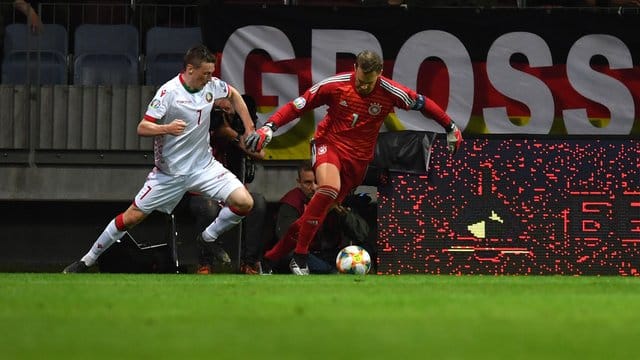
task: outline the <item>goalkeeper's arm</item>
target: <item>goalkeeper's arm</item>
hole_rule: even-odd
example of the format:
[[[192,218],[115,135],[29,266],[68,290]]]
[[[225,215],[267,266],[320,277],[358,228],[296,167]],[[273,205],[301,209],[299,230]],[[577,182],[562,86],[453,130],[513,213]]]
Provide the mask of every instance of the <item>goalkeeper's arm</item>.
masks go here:
[[[420,110],[423,115],[429,118],[433,119],[445,129],[448,146],[449,151],[453,154],[458,150],[462,142],[462,133],[446,112],[438,105],[435,102],[423,95],[418,95],[417,99],[414,106],[413,110]]]

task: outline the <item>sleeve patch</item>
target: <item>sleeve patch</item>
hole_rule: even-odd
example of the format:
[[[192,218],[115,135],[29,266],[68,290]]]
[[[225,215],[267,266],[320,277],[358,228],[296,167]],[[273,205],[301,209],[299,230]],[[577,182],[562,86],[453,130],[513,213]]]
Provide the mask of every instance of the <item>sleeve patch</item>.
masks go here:
[[[418,95],[415,101],[411,107],[412,110],[420,110],[424,108],[425,100],[424,96],[419,94]]]
[[[162,102],[158,99],[153,99],[150,104],[149,107],[154,109],[158,109],[160,107],[161,103]]]
[[[296,109],[300,110],[304,108],[306,104],[306,99],[303,97],[298,97],[292,101],[293,104]]]

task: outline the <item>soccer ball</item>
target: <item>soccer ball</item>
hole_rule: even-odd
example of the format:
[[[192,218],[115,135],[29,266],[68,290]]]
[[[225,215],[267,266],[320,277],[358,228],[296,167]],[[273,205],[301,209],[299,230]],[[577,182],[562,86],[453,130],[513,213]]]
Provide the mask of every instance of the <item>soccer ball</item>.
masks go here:
[[[369,253],[362,247],[354,245],[350,245],[342,249],[338,254],[336,258],[336,264],[337,270],[341,273],[363,275],[369,272],[371,265],[371,259]]]

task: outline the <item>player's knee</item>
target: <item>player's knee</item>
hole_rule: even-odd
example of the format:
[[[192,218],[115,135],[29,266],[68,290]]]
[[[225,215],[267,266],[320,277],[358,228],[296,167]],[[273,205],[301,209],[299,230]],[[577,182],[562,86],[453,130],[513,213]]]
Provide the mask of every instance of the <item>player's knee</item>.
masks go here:
[[[230,195],[227,201],[228,205],[242,212],[248,213],[253,207],[254,203],[253,199],[248,191],[244,188],[238,188]]]
[[[116,224],[119,230],[126,230],[130,229],[134,227],[140,223],[146,218],[147,214],[143,213],[140,209],[132,205],[124,212],[116,217]]]

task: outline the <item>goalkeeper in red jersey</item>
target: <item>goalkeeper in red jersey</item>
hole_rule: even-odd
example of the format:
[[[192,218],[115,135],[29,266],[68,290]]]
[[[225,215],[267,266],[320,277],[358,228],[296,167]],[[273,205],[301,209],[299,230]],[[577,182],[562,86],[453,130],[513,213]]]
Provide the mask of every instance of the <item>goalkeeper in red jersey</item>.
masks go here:
[[[290,263],[291,271],[298,276],[310,274],[306,262],[310,243],[329,210],[344,199],[353,189],[362,183],[369,163],[373,158],[379,130],[388,114],[396,107],[406,110],[420,111],[424,116],[436,121],[445,129],[449,150],[453,153],[458,149],[462,141],[461,132],[448,115],[433,101],[411,89],[382,75],[383,64],[380,55],[370,51],[363,51],[357,55],[353,72],[343,73],[327,78],[312,86],[302,95],[278,109],[264,126],[247,138],[247,147],[253,151],[259,151],[267,145],[277,128],[297,118],[303,113],[323,105],[328,105],[327,114],[318,125],[312,142],[311,155],[317,182],[317,190],[305,209],[303,214],[288,230],[275,246],[265,254],[264,259],[268,262],[276,261],[290,253],[294,248],[294,255]]]

